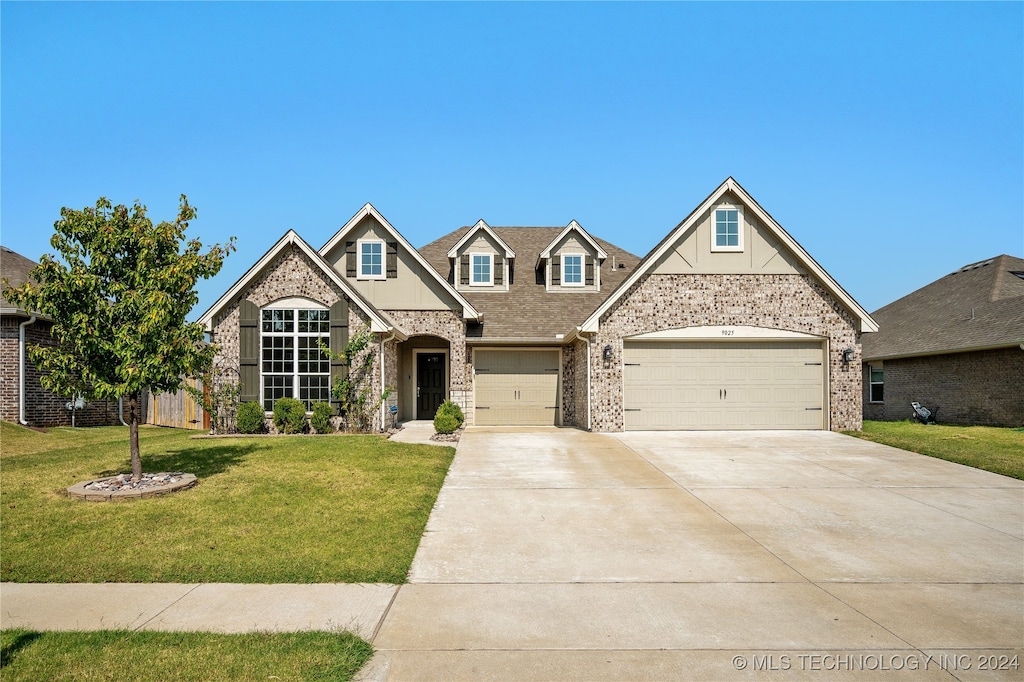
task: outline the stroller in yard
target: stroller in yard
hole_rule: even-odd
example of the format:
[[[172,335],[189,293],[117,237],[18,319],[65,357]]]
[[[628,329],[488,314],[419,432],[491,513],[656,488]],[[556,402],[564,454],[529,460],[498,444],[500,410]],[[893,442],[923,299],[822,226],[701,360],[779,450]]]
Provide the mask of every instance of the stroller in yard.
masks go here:
[[[924,424],[936,424],[937,413],[938,409],[937,407],[931,410],[925,407],[918,402],[915,401],[911,403],[914,410],[913,419]]]

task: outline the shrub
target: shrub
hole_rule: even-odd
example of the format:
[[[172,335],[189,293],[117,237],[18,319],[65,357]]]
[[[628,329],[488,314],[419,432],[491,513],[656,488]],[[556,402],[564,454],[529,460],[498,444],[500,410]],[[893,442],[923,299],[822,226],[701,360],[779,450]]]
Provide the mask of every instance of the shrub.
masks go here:
[[[459,428],[459,423],[455,416],[449,412],[438,409],[434,419],[434,427],[436,432],[440,434],[450,434]]]
[[[274,405],[273,414],[273,421],[279,431],[286,434],[303,433],[306,427],[305,405],[297,399],[285,397],[277,400]]]
[[[237,409],[236,418],[236,425],[239,432],[246,434],[253,434],[263,432],[265,428],[265,415],[263,406],[259,402],[252,401],[239,404]]]
[[[319,434],[331,433],[334,429],[332,421],[333,411],[330,403],[324,402],[318,402],[313,404],[312,415],[310,419],[310,423],[314,430]]]
[[[450,415],[456,420],[457,424],[456,428],[461,427],[465,420],[465,417],[460,407],[450,400],[445,400],[438,408],[437,413],[445,413]]]

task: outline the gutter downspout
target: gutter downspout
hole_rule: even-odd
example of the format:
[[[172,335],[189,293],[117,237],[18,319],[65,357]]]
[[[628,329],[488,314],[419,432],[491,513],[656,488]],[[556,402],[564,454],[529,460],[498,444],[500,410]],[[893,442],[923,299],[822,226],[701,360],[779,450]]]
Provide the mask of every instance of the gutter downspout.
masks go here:
[[[32,324],[38,319],[34,313],[29,320],[19,324],[19,423],[25,426],[29,425],[26,418],[25,399],[26,392],[25,383],[26,350],[25,333],[26,327]]]
[[[383,395],[385,388],[384,349],[386,343],[396,339],[396,333],[393,328],[390,337],[381,339],[379,348],[381,389]],[[380,408],[381,424],[381,431],[386,433],[386,400],[382,400]]]
[[[591,355],[592,335],[586,339],[587,349],[587,431],[592,432],[592,406],[591,383],[592,368],[591,367]]]
[[[123,396],[119,397],[118,404],[118,415],[121,425],[126,426],[130,426],[124,421],[123,414]]]

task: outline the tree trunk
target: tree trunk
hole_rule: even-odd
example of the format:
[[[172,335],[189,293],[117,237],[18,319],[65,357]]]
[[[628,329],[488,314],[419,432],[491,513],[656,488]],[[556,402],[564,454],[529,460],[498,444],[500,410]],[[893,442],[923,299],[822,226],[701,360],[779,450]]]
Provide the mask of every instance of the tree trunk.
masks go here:
[[[139,442],[139,433],[138,433],[140,405],[140,394],[136,392],[129,395],[129,418],[130,448],[132,476],[137,479],[141,479],[142,475],[142,466]]]

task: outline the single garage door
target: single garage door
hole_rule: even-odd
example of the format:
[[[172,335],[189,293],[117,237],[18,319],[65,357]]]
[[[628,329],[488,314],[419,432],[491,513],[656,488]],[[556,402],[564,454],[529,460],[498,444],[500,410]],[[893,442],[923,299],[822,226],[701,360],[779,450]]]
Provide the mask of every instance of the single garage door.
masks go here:
[[[685,342],[626,342],[624,349],[625,430],[820,429],[825,428],[823,412],[824,388],[823,345],[818,342],[789,341]]]
[[[474,354],[475,378],[475,424],[480,425],[555,425],[558,416],[559,354],[558,350],[476,350]]]

